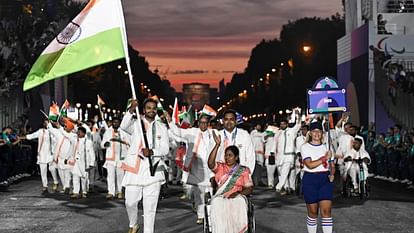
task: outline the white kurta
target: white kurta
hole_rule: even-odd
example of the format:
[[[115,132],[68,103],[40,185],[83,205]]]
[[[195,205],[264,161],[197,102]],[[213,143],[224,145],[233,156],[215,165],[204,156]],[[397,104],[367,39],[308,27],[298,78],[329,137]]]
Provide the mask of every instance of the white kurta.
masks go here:
[[[264,160],[264,144],[265,142],[264,137],[264,133],[262,132],[260,132],[255,129],[250,133],[250,134],[255,152],[256,157],[256,161],[260,162],[259,163],[259,164],[263,164]]]
[[[56,141],[55,150],[54,148],[53,156],[53,160],[58,166],[58,168],[63,169],[69,169],[70,167],[66,164],[64,164],[65,160],[69,160],[73,154],[74,145],[76,141],[77,135],[73,133],[69,133],[64,131],[63,128],[56,129],[49,125],[48,128],[50,133],[55,137]]]
[[[353,182],[354,188],[358,187],[357,186],[357,177],[359,173],[360,169],[359,165],[357,162],[351,161],[347,161],[349,162],[345,162],[345,174],[349,174],[350,175]],[[348,151],[344,158],[349,158],[357,160],[358,159],[367,159],[369,160],[368,164],[370,164],[371,160],[369,153],[368,153],[364,150],[362,150],[362,146],[358,152],[354,149]],[[365,176],[364,177],[365,181],[368,175],[368,168],[367,164],[363,163],[362,164]]]
[[[95,154],[92,141],[87,139],[86,138],[78,138],[75,143],[74,148],[74,156],[73,158],[75,163],[73,167],[72,173],[81,177],[86,177],[87,175],[87,169],[90,167],[94,166],[95,162]]]
[[[104,148],[106,143],[109,143],[109,147],[106,148],[106,161],[104,165],[105,168],[109,165],[117,167],[120,167],[126,156],[129,148],[130,147],[122,143],[113,141],[110,141],[111,139],[116,138],[128,143],[129,145],[130,141],[130,138],[128,134],[124,131],[120,129],[118,129],[116,133],[112,126],[105,131],[103,138],[101,142],[101,147]]]
[[[286,162],[288,163],[292,163],[293,165],[294,159],[294,155],[296,151],[295,139],[296,139],[298,132],[299,131],[301,126],[300,123],[296,123],[295,127],[289,128],[289,127],[284,130],[280,130],[278,136],[276,155],[277,161],[277,165],[281,165]]]
[[[213,175],[212,171],[208,167],[208,158],[211,151],[215,144],[212,134],[212,130],[208,129],[203,132],[198,128],[182,129],[173,124],[170,124],[170,128],[173,133],[180,137],[185,138],[190,145],[187,151],[186,161],[190,160],[185,165],[189,172],[189,176],[187,179],[188,184],[209,186],[210,182],[209,180]]]
[[[150,172],[148,158],[141,156],[141,151],[144,145],[144,141],[139,132],[139,127],[138,120],[133,118],[131,113],[127,112],[122,121],[120,128],[130,134],[130,147],[128,150],[127,156],[125,159],[124,167],[126,171],[122,184],[124,186],[134,185],[141,186],[147,186],[158,182],[163,183],[165,182],[165,177],[163,169],[165,166],[164,160],[168,154],[169,150],[169,142],[167,129],[163,124],[157,121],[154,121],[150,123],[143,117],[143,121],[147,130],[146,134],[148,139],[149,147],[154,152],[152,157],[154,166],[159,161],[158,168],[154,176],[150,176]],[[152,135],[154,131],[156,135]]]
[[[42,128],[31,134],[25,135],[28,140],[38,139],[38,150],[37,163],[40,164],[46,164],[52,161],[53,159],[53,153],[52,149],[53,141],[52,136],[47,129]]]
[[[221,138],[221,142],[216,159],[216,161],[220,161],[224,162],[224,154],[225,148],[231,145],[234,145],[238,147],[240,153],[239,156],[240,160],[240,164],[249,168],[252,175],[255,168],[255,163],[256,163],[254,147],[250,136],[247,131],[240,128],[235,128],[232,132],[228,132],[224,129],[219,131]]]

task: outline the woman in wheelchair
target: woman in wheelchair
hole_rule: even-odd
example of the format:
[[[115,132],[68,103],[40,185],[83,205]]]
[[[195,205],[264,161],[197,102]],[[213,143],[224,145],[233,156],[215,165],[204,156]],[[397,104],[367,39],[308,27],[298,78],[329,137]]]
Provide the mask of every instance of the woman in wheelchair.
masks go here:
[[[310,124],[310,141],[302,145],[301,150],[304,166],[304,174],[302,184],[302,189],[307,208],[307,227],[308,233],[317,233],[318,212],[320,211],[322,229],[324,233],[332,233],[333,223],[331,213],[333,194],[333,184],[334,164],[332,159],[332,154],[327,145],[322,143],[322,124],[318,122],[314,122]]]
[[[247,167],[240,165],[239,158],[239,149],[235,146],[230,146],[225,149],[225,162],[216,162],[217,153],[221,142],[220,137],[213,132],[213,136],[216,144],[215,145],[209,156],[208,163],[209,168],[215,173],[215,181],[218,185],[218,189],[211,201],[211,217],[212,233],[231,233],[248,232],[248,208],[246,195],[248,195],[252,192],[253,188],[250,171]]]
[[[360,167],[358,163],[358,159],[361,159],[362,161],[363,170],[365,175],[363,177],[365,182],[368,174],[368,166],[371,162],[369,154],[364,150],[361,150],[362,140],[359,138],[355,138],[353,142],[353,149],[346,153],[346,155],[344,158],[345,168],[346,174],[347,174],[351,177],[354,189],[354,192],[359,192],[358,187],[358,181],[357,177],[360,171]]]

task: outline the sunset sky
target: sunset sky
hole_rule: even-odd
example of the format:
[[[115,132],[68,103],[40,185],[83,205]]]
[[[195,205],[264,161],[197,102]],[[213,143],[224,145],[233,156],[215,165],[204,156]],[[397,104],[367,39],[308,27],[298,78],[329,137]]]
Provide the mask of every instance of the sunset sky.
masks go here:
[[[278,38],[282,25],[289,21],[308,16],[326,17],[338,12],[342,13],[341,0],[207,0],[203,1],[189,0],[123,0],[129,42],[149,61],[152,71],[158,66],[161,74],[165,74],[177,91],[182,91],[182,83],[197,82],[209,83],[212,87],[217,87],[219,81],[224,77],[227,83],[235,72],[241,72],[246,67],[252,48],[263,39],[271,39]]]

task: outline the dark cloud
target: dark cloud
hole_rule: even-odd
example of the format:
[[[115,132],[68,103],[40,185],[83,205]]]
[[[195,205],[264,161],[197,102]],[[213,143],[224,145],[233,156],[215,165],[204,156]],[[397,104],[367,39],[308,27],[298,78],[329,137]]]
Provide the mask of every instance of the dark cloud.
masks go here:
[[[309,1],[297,0],[213,0],[205,1],[183,0],[166,1],[162,0],[141,1],[133,0],[125,0],[124,3],[128,32],[129,37],[145,39],[203,37],[227,37],[231,36],[242,37],[276,37],[282,25],[291,20],[307,16],[320,16],[325,17],[333,14],[341,10],[341,0],[313,0]]]
[[[208,73],[208,71],[206,70],[177,70],[171,73],[171,74],[175,75],[184,74],[199,74]]]
[[[182,51],[178,50],[156,50],[150,51],[152,50],[147,50],[143,52],[144,57],[145,56],[161,58],[172,58],[176,59],[185,58],[185,59],[192,58],[212,58],[210,59],[218,58],[222,59],[233,58],[248,57],[250,53],[251,52],[247,50],[237,51],[229,51],[227,50],[217,51],[189,50],[191,51],[185,50]]]

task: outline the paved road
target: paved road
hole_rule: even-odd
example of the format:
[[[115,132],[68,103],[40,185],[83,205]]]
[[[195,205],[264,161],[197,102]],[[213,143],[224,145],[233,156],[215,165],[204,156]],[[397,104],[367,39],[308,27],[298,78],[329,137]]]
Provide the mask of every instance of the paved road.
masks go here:
[[[128,223],[123,201],[119,200],[109,201],[105,200],[104,184],[99,182],[96,190],[87,199],[77,200],[71,200],[67,195],[59,194],[40,195],[40,177],[31,177],[9,187],[8,192],[0,192],[0,233],[29,232],[92,232],[127,232]],[[357,198],[342,199],[337,189],[333,212],[335,233],[345,233],[374,232],[378,233],[403,232],[414,232],[414,191],[405,189],[405,185],[380,180],[372,179],[372,195],[369,200],[362,201]],[[256,188],[253,197],[254,202],[257,228],[256,232],[288,233],[305,232],[306,207],[302,199],[295,196],[281,196],[263,188]],[[178,197],[181,191],[179,186],[169,186],[168,197],[160,202],[156,219],[156,233],[163,233],[176,232],[185,233],[202,232],[202,227],[195,224],[196,216],[192,210],[190,201],[180,201]]]

